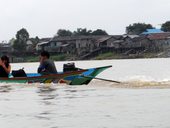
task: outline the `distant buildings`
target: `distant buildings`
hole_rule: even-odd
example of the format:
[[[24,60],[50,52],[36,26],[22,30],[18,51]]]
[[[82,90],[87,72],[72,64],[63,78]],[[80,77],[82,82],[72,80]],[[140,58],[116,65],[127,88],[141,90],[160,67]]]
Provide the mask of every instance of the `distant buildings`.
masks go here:
[[[44,49],[46,45],[47,44],[51,41],[49,40],[52,40],[52,38],[44,38],[40,39],[38,44],[36,46],[36,51],[44,51],[46,49]]]
[[[46,50],[50,52],[50,53],[63,54],[71,54],[76,56],[80,58],[90,56],[96,55],[100,53],[107,52],[127,53],[127,55],[131,51],[133,51],[133,53],[148,52],[155,52],[162,51],[166,49],[170,48],[170,32],[164,32],[158,29],[147,29],[146,31],[139,35],[114,35],[94,36],[74,36],[58,37],[56,36],[52,38],[45,38],[39,39],[38,43],[34,43],[36,42],[32,39],[29,39],[27,42],[26,52],[31,53],[40,52]],[[0,53],[10,53],[14,52],[12,45],[4,43],[0,43]]]
[[[99,47],[100,47],[100,43],[110,38],[112,36],[73,36],[75,37],[69,36],[71,37],[55,37],[48,42],[42,42],[37,45],[37,51],[46,50],[53,53],[60,53],[75,54],[79,56],[86,54],[90,52],[91,52]],[[104,37],[104,40],[103,39]]]
[[[9,53],[13,52],[13,49],[10,44],[5,43],[1,43],[0,46],[0,53],[3,54]]]
[[[141,51],[145,51],[156,52],[164,49],[170,46],[170,33],[161,31],[162,30],[154,29],[148,29],[148,30],[140,35],[121,35],[91,36],[78,36],[62,37],[58,37],[50,38],[41,42],[37,44],[37,51],[47,50],[48,51],[52,53],[57,53],[74,54],[78,56],[84,56],[92,54],[95,54],[96,52],[100,53],[104,51],[105,52],[109,51],[122,53],[131,50],[137,51],[137,52]]]

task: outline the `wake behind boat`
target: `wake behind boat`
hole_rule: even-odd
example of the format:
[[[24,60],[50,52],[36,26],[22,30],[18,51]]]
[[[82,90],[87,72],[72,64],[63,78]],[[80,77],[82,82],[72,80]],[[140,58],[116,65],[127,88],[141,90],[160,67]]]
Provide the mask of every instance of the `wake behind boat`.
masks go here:
[[[28,72],[27,77],[16,77],[4,78],[0,78],[0,83],[65,83],[69,85],[78,85],[89,84],[91,80],[95,78],[98,74],[107,69],[113,66],[105,66],[103,67],[93,68],[87,69],[83,69],[76,71],[72,71],[60,73],[56,74],[42,75],[35,73],[29,73]]]

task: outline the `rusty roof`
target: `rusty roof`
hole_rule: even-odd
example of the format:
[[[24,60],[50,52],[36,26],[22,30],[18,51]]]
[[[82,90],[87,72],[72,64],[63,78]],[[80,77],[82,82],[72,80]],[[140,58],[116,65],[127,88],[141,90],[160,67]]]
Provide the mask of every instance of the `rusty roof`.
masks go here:
[[[150,40],[159,40],[168,39],[170,36],[170,32],[166,32],[164,33],[159,33],[151,34],[147,36]]]

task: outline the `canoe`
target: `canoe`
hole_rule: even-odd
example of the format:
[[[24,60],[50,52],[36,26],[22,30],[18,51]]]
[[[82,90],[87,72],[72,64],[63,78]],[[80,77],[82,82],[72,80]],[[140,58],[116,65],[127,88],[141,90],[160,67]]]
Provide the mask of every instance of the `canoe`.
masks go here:
[[[27,73],[27,77],[16,77],[4,78],[0,78],[0,83],[64,83],[70,85],[78,85],[89,84],[90,81],[94,78],[100,73],[105,70],[113,66],[105,66],[103,67],[94,68],[86,69],[82,69],[78,71],[74,71],[62,73],[55,74],[43,75],[35,73]]]

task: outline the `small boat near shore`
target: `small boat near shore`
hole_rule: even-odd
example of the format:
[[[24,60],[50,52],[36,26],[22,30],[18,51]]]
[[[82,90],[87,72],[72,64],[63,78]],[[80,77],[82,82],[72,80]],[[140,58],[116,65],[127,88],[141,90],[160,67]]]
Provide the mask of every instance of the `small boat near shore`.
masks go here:
[[[93,68],[87,69],[83,69],[76,71],[65,72],[56,74],[43,75],[35,73],[27,73],[27,77],[16,77],[4,78],[0,78],[0,83],[64,83],[70,85],[82,85],[86,84],[86,85],[90,83],[90,81],[94,79],[98,74],[107,69],[113,66],[104,66],[102,67]]]

